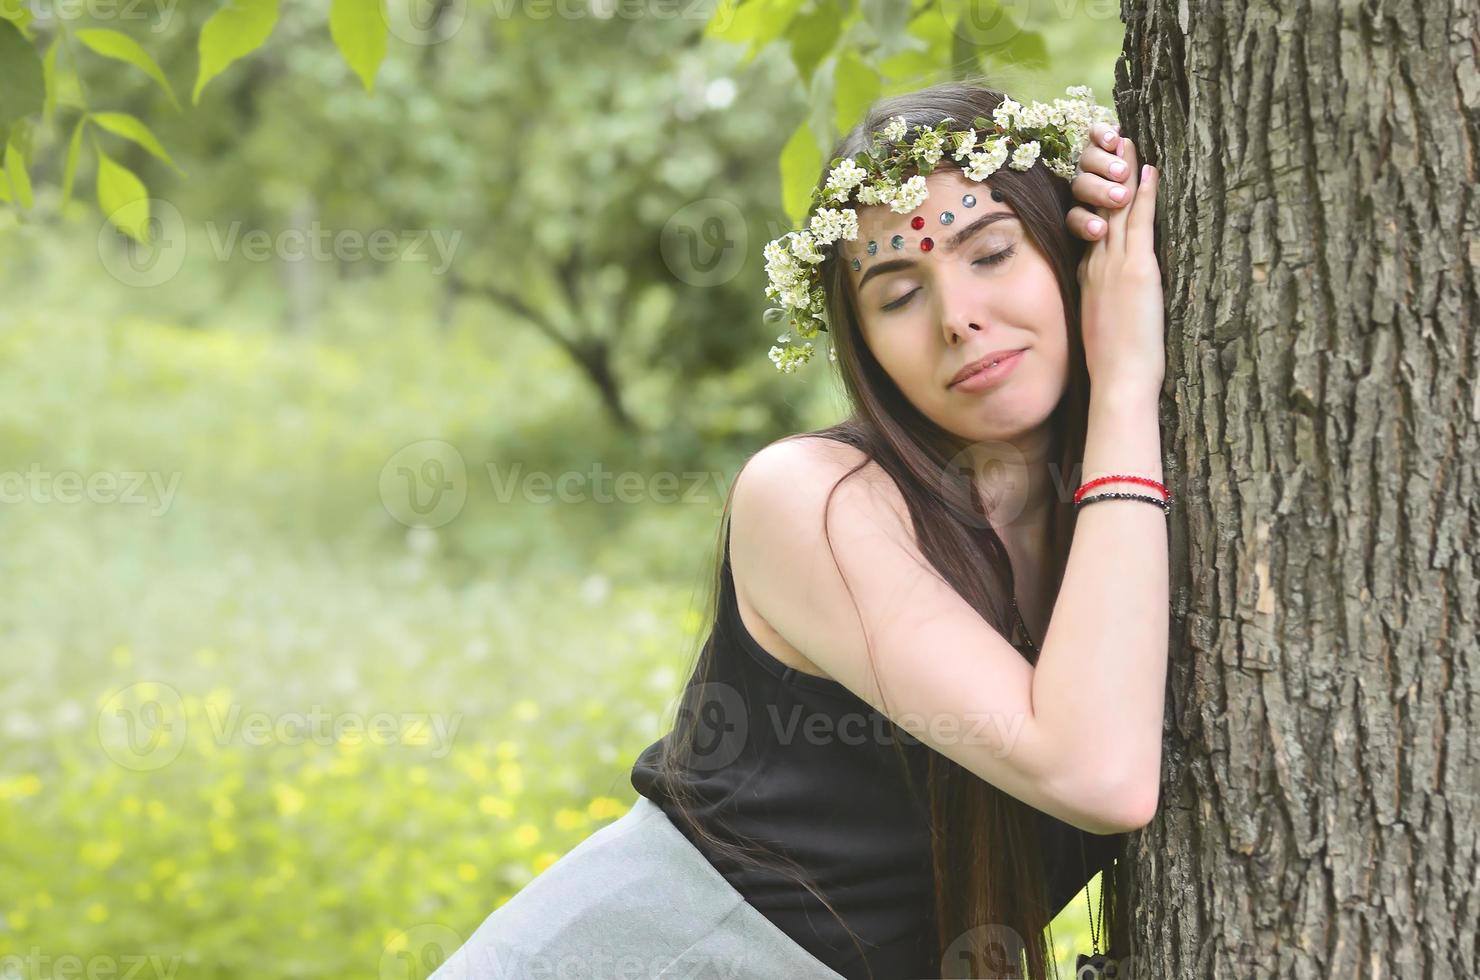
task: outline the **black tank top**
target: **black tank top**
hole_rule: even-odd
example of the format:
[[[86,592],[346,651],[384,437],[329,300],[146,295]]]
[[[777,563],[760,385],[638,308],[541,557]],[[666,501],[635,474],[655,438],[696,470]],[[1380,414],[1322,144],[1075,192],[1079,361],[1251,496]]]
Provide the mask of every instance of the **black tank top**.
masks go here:
[[[875,980],[938,977],[926,770],[930,750],[839,682],[796,670],[773,657],[746,629],[740,617],[729,557],[727,530],[717,617],[706,646],[713,646],[709,684],[686,704],[700,715],[701,744],[684,775],[687,809],[705,831],[730,843],[757,844],[795,860],[859,938],[864,956],[830,911],[786,873],[734,863],[688,828],[657,765],[666,736],[642,751],[630,774],[633,788],[658,805],[745,899],[803,948],[848,980],[863,980],[865,958]],[[1051,908],[1060,909],[1091,878],[1079,849],[1093,861],[1116,839],[1086,834],[1043,813],[1039,816]],[[903,744],[917,798],[911,797],[891,740]]]

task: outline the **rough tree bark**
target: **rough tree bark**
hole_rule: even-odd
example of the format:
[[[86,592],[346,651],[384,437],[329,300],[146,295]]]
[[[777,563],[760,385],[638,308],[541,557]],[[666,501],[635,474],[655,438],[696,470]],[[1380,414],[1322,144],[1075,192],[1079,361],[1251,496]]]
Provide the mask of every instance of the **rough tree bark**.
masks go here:
[[[1173,510],[1173,655],[1161,813],[1133,845],[1136,977],[1468,977],[1480,973],[1480,639],[1480,347],[1473,333],[1480,309],[1480,157],[1480,17],[1475,0],[1359,0],[1322,2],[1123,0],[1127,36],[1116,79],[1123,130],[1164,173],[1158,232],[1168,299],[1168,378],[1163,405],[1167,473],[1182,504]]]

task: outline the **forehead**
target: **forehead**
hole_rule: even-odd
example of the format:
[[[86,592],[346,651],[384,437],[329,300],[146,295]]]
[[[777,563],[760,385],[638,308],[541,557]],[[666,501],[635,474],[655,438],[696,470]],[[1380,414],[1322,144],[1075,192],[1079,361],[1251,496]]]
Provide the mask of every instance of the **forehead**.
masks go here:
[[[935,245],[944,245],[948,238],[961,231],[986,214],[998,212],[1015,217],[1015,213],[1006,203],[993,201],[991,180],[977,182],[966,177],[957,169],[936,170],[926,178],[928,197],[916,210],[902,214],[894,211],[887,205],[853,205],[858,217],[859,233],[857,241],[840,241],[843,256],[849,260],[857,258],[864,270],[872,263],[899,257],[920,258],[920,240],[931,236]],[[1016,222],[999,222],[993,226],[1004,230],[1016,227]],[[892,240],[895,235],[902,236],[902,249],[892,248]],[[868,254],[869,241],[876,242],[875,254]],[[923,219],[919,229],[913,227],[916,218]]]

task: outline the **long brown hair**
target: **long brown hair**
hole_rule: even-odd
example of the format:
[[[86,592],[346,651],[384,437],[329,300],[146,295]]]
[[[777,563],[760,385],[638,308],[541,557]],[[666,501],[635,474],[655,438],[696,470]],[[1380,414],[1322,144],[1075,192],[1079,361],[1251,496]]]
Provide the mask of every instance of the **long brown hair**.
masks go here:
[[[1004,545],[987,520],[969,468],[954,480],[955,461],[970,442],[932,423],[900,392],[864,342],[845,268],[836,251],[826,250],[821,268],[827,294],[830,340],[852,412],[839,425],[786,438],[823,437],[853,445],[866,457],[844,480],[873,461],[893,478],[907,503],[920,549],[945,580],[1006,637],[1012,632],[1013,571]],[[939,753],[926,751],[938,956],[962,957],[973,971],[992,965],[995,976],[1020,975],[1042,980],[1055,968],[1044,930],[1057,910],[1048,907],[1038,812]],[[1055,595],[1062,580],[1075,523],[1074,510],[1061,482],[1076,478],[1083,454],[1090,384],[1080,330],[1077,268],[1086,244],[1068,234],[1064,217],[1074,202],[1068,183],[1037,163],[1025,172],[1003,167],[990,177],[990,187],[1001,192],[1054,270],[1062,294],[1068,334],[1069,378],[1066,392],[1050,418],[1057,471],[1048,560]],[[949,116],[962,131],[978,116],[988,118],[1006,95],[976,82],[950,82],[875,102],[862,122],[840,140],[827,159],[855,156],[869,147],[872,134],[897,115],[910,125],[932,126]],[[680,802],[677,810],[691,832],[732,860],[783,869],[837,915],[836,910],[792,860],[754,844],[721,841],[698,824]],[[1094,870],[1104,871],[1104,936],[1118,957],[1129,953],[1121,864],[1107,856]],[[690,725],[666,738],[659,766],[675,797],[683,797],[685,761],[697,731],[698,713],[689,710]],[[710,622],[715,621],[731,506],[727,499],[718,537],[708,604]],[[709,678],[715,644],[706,642],[685,691],[697,690]],[[892,740],[902,766],[909,767],[901,739]],[[948,153],[936,168],[960,167]],[[826,184],[826,166],[817,185]]]

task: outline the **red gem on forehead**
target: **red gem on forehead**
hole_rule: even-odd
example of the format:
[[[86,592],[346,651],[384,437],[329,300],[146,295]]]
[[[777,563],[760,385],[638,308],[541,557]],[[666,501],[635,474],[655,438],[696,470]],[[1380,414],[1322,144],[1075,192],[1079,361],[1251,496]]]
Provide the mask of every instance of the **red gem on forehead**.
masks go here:
[[[923,228],[925,221],[923,217],[917,215],[911,219],[911,227],[916,230]]]
[[[933,249],[933,239],[929,237],[924,237],[921,242],[920,247],[922,251],[928,252]]]

